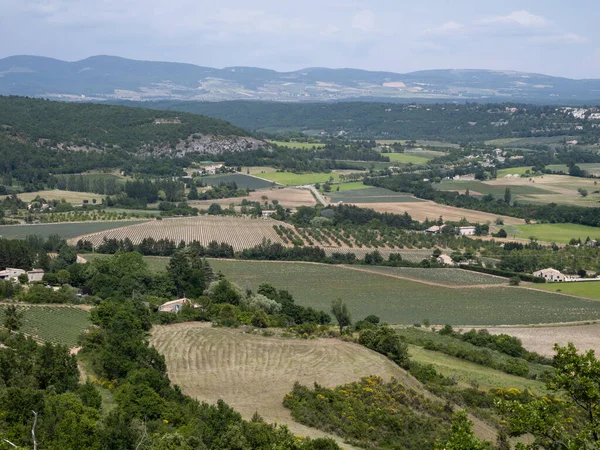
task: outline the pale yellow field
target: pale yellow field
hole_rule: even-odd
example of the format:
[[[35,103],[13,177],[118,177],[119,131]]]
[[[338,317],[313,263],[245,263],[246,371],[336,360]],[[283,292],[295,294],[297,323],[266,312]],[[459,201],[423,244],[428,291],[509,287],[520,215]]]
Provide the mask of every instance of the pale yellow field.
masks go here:
[[[459,221],[464,218],[473,223],[478,222],[484,224],[489,222],[493,225],[495,221],[498,217],[502,217],[506,225],[515,224],[525,224],[524,220],[512,217],[503,216],[477,211],[436,204],[427,200],[422,202],[384,203],[362,203],[356,205],[365,208],[371,208],[379,212],[387,212],[399,214],[407,212],[415,219],[422,222],[426,219],[433,220],[442,215],[444,221],[448,220],[453,221]]]
[[[278,188],[265,190],[253,191],[247,196],[243,197],[196,201],[187,202],[192,206],[199,208],[206,208],[213,203],[217,203],[223,206],[227,206],[232,203],[239,206],[243,200],[254,201],[264,203],[263,196],[267,196],[269,203],[276,199],[283,207],[314,206],[316,202],[310,191],[305,189],[283,188],[279,189]]]
[[[328,387],[332,387],[357,380],[364,376],[378,375],[386,379],[396,377],[408,387],[421,391],[420,384],[388,359],[359,345],[335,339],[306,340],[245,334],[240,329],[214,328],[196,322],[176,325],[153,327],[151,343],[165,357],[171,381],[181,387],[184,393],[203,401],[215,404],[218,399],[222,399],[249,420],[256,411],[268,421],[287,425],[294,434],[320,438],[324,433],[294,422],[288,410],[282,406],[283,398],[292,388],[295,381],[311,387],[315,382]],[[343,448],[352,448],[344,443]]]
[[[63,199],[69,203],[80,204],[85,200],[89,200],[90,205],[95,198],[99,204],[104,196],[98,194],[82,192],[76,192],[61,190],[45,190],[41,191],[38,191],[18,194],[19,198],[26,202],[29,202],[35,199],[38,195],[46,200],[61,200]],[[7,196],[0,196],[1,200]]]
[[[600,324],[591,324],[587,325],[552,326],[542,327],[523,327],[515,328],[509,327],[487,328],[491,333],[498,334],[504,333],[519,338],[527,349],[549,357],[554,355],[553,346],[557,343],[564,346],[572,341],[580,351],[594,349],[599,356],[600,352]]]

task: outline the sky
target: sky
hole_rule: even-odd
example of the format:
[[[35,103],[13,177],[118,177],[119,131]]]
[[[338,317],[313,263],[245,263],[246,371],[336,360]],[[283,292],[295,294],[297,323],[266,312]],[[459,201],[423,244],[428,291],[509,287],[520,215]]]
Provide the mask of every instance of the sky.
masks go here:
[[[363,1],[341,0],[222,0],[209,2],[202,0],[0,0],[0,58],[21,54],[45,56],[71,61],[101,54],[144,60],[185,62],[209,67],[252,66],[287,71],[309,67],[354,68],[400,72],[433,69],[462,69],[466,68],[523,71],[575,78],[600,78],[600,0],[581,0],[572,3],[561,0],[480,1],[468,0],[379,0]]]

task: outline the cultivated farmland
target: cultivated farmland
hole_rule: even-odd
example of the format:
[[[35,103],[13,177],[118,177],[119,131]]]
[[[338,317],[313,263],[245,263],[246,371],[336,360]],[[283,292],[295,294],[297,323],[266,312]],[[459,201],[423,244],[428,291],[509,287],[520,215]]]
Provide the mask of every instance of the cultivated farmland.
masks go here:
[[[424,200],[419,199],[405,193],[400,193],[383,188],[367,187],[363,185],[362,188],[351,190],[340,189],[340,191],[333,191],[326,195],[329,195],[333,204],[341,201],[345,203],[354,203],[358,204],[367,203],[379,203],[390,202],[394,203],[417,202],[424,202]]]
[[[211,186],[217,186],[222,183],[226,183],[235,182],[239,189],[244,189],[257,190],[271,187],[274,183],[256,177],[238,173],[239,174],[225,174],[206,176],[201,178],[204,184]]]
[[[258,174],[255,176],[284,185],[301,185],[319,183],[323,183],[333,178],[333,181],[339,181],[339,174],[334,172],[330,173],[308,173],[298,174],[290,172],[269,172]]]
[[[395,163],[397,162],[402,164],[406,164],[411,163],[417,165],[425,164],[434,157],[426,157],[426,156],[407,153],[381,153],[381,155],[389,157],[391,161]]]
[[[108,231],[95,233],[79,237],[90,242],[95,246],[101,244],[104,237],[118,240],[128,238],[135,244],[139,244],[144,238],[165,239],[173,240],[178,244],[181,240],[188,244],[196,240],[205,246],[212,241],[225,242],[233,246],[234,250],[240,250],[258,245],[265,239],[269,239],[273,242],[284,243],[273,228],[273,224],[278,222],[271,220],[216,216],[198,216],[200,217],[166,219],[153,221]]]
[[[582,225],[564,223],[562,224],[533,224],[517,225],[513,227],[517,230],[515,237],[526,238],[534,237],[539,240],[548,242],[567,243],[572,239],[581,239],[584,243],[587,237],[595,239],[600,239],[600,228]]]
[[[29,235],[38,235],[46,238],[50,235],[56,234],[65,239],[70,239],[82,235],[92,233],[101,232],[143,223],[146,221],[98,221],[96,222],[78,222],[54,224],[30,224],[0,226],[0,237],[8,239],[23,239]]]
[[[91,325],[88,316],[88,312],[78,307],[51,305],[33,305],[19,304],[18,309],[24,312],[23,323],[20,331],[40,341],[62,344],[71,347],[76,346],[79,335],[87,328]],[[4,315],[4,311],[7,306],[7,303],[0,303],[0,323],[2,323]]]
[[[66,202],[74,204],[82,204],[84,200],[88,200],[91,205],[93,199],[100,203],[103,197],[101,194],[90,193],[86,192],[77,192],[62,190],[44,190],[40,191],[21,193],[17,196],[25,202],[29,202],[36,198],[38,195],[46,200],[60,200],[64,199]],[[0,196],[0,200],[1,200],[7,196]]]
[[[312,206],[317,203],[310,191],[306,189],[286,188],[274,188],[250,192],[249,195],[242,197],[217,199],[198,201],[189,201],[189,205],[199,208],[208,208],[213,203],[217,203],[223,206],[227,206],[232,203],[239,206],[243,200],[254,202],[264,203],[263,197],[266,197],[269,202],[276,200],[284,207]]]
[[[368,268],[372,271],[412,279],[418,281],[445,285],[450,286],[459,286],[496,285],[507,284],[507,280],[504,278],[476,272],[459,269],[449,268],[438,268],[428,269],[400,267],[392,267],[377,266]]]
[[[518,287],[499,286],[457,287],[431,285],[374,272],[363,266],[340,267],[321,264],[292,262],[288,263],[223,260],[210,260],[214,271],[222,271],[228,279],[236,282],[243,288],[257,289],[261,283],[268,282],[280,289],[287,289],[295,297],[298,304],[328,311],[332,300],[342,297],[356,321],[373,313],[390,324],[411,324],[427,318],[433,323],[460,325],[535,324],[600,319],[600,302]]]
[[[420,390],[420,385],[397,366],[386,358],[359,345],[331,339],[299,340],[243,334],[241,330],[207,327],[200,324],[181,324],[169,326],[153,326],[151,343],[165,357],[171,381],[181,387],[184,393],[203,401],[214,403],[222,399],[249,420],[256,411],[268,422],[275,421],[289,426],[295,434],[317,437],[325,434],[293,422],[288,410],[282,406],[283,397],[292,389],[295,380],[307,386],[316,383],[330,387],[358,380],[361,376],[378,375],[387,380],[394,376],[408,387]]]

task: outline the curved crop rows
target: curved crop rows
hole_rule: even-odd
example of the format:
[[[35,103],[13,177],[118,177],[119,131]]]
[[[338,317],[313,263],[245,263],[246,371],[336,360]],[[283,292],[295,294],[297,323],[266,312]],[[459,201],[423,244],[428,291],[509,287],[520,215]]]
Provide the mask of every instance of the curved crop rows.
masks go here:
[[[103,232],[95,233],[77,238],[90,241],[94,246],[98,246],[104,238],[110,239],[114,238],[118,240],[128,238],[135,244],[139,244],[144,238],[163,239],[169,239],[178,243],[182,240],[187,243],[197,241],[206,246],[210,241],[224,242],[233,246],[235,251],[253,247],[261,243],[266,238],[275,243],[285,244],[273,228],[274,220],[270,220],[217,216],[200,216],[189,218],[181,218],[157,220],[145,223]]]

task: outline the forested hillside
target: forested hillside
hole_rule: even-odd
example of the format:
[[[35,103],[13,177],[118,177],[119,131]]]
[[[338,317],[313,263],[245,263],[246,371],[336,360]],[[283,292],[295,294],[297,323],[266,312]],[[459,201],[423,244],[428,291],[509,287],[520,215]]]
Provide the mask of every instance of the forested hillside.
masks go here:
[[[342,131],[354,138],[373,139],[428,139],[461,142],[476,142],[500,138],[564,136],[579,136],[590,141],[597,140],[600,130],[597,126],[599,120],[576,119],[567,109],[554,106],[545,106],[510,104],[465,104],[443,103],[426,105],[366,102],[312,103],[283,103],[242,101],[220,102],[193,102],[159,101],[143,103],[143,106],[165,110],[192,112],[226,120],[245,129],[272,132],[309,131],[336,134]],[[134,102],[124,102],[128,105],[140,105]]]
[[[214,154],[225,152],[232,153],[260,148],[264,143],[251,137],[247,137],[249,133],[224,121],[194,114],[169,112],[138,108],[84,103],[76,104],[18,97],[0,97],[0,185],[12,186],[14,180],[26,189],[43,188],[51,174],[70,173],[79,173],[90,170],[117,169],[130,173],[142,173],[163,176],[181,174],[182,168],[188,166],[192,159],[209,159]]]

